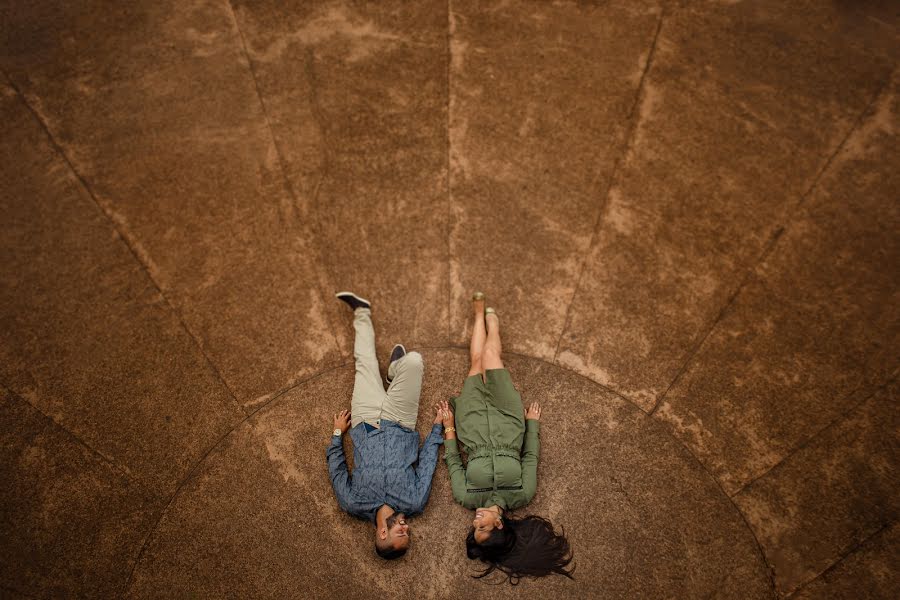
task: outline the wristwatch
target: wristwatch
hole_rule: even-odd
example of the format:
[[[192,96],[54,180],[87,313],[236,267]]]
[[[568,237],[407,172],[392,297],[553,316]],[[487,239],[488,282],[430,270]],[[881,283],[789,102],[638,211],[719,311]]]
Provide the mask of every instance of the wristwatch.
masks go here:
[[[333,430],[333,436],[342,436],[342,432],[341,429],[337,428]]]

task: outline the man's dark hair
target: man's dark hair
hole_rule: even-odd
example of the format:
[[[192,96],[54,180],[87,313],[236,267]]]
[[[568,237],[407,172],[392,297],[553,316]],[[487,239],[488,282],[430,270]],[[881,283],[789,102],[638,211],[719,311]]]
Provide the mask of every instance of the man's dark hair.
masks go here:
[[[379,548],[376,543],[376,553],[382,558],[387,560],[391,560],[399,558],[406,554],[407,550],[406,548],[399,549],[395,549],[391,546],[387,546],[384,548]]]
[[[482,578],[497,570],[504,574],[510,584],[516,585],[522,577],[541,577],[555,573],[573,579],[574,567],[567,569],[574,557],[564,532],[557,534],[551,522],[541,517],[532,515],[519,519],[502,518],[503,529],[494,528],[485,541],[479,544],[474,537],[475,530],[471,527],[466,538],[467,555],[469,559],[478,559],[487,564],[487,568],[479,574],[472,577]]]

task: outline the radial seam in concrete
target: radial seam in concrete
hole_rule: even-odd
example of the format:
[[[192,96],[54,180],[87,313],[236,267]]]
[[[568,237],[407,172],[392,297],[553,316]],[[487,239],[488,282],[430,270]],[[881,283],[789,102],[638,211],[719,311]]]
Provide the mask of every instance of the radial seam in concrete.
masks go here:
[[[29,406],[50,423],[51,427],[56,427],[62,431],[78,444],[115,470],[138,488],[146,500],[150,501],[159,499],[159,494],[155,493],[145,482],[130,473],[116,461],[93,447],[66,426],[60,423],[31,402],[14,391],[11,387],[4,383],[0,383],[0,387],[17,401]]]
[[[207,354],[199,340],[187,325],[179,311],[176,310],[163,291],[161,285],[156,281],[147,265],[141,259],[139,254],[134,247],[126,232],[120,230],[115,220],[95,195],[85,178],[79,173],[61,146],[56,140],[46,123],[30,104],[25,96],[7,73],[3,71],[4,76],[19,98],[43,129],[52,148],[59,154],[98,210],[108,221],[111,227],[124,244],[164,302],[166,306],[195,345],[209,367],[228,393],[232,401],[242,413],[246,413],[236,396],[215,364]]]
[[[446,50],[445,56],[447,67],[446,89],[447,93],[446,108],[446,131],[447,139],[446,148],[447,152],[446,161],[446,189],[447,197],[446,220],[447,268],[447,280],[448,284],[446,322],[446,343],[450,345],[452,338],[451,310],[452,304],[453,287],[452,274],[451,237],[453,232],[452,217],[451,154],[452,149],[451,126],[452,63],[452,0],[446,0],[447,19]]]
[[[293,185],[288,176],[282,151],[274,134],[268,109],[262,94],[252,60],[247,47],[247,42],[239,23],[230,0],[225,0],[229,10],[235,28],[241,40],[243,54],[247,62],[247,67],[252,79],[256,95],[261,108],[272,145],[275,150],[285,189],[291,198],[294,211],[299,205],[299,199]],[[330,324],[329,331],[338,354],[344,356],[336,334],[335,325],[332,321],[333,315],[329,310],[326,316]],[[319,257],[318,265],[326,265],[322,259],[321,244],[313,243],[313,250]],[[318,283],[320,298],[323,302],[332,295],[322,290],[322,281]],[[321,179],[316,187],[316,200]],[[326,275],[331,283],[333,283],[333,278]],[[318,221],[311,218],[310,222]]]
[[[331,166],[331,154],[328,141],[328,130],[319,99],[318,90],[318,84],[315,68],[315,49],[308,45],[305,52],[304,72],[310,87],[310,109],[320,133],[322,141],[322,161],[318,178],[312,194],[309,211],[312,233],[315,238],[320,240],[324,238],[318,209],[320,194],[323,183],[330,174]],[[352,352],[344,354],[344,350],[338,343],[338,354],[345,359],[352,358]],[[336,279],[328,273],[327,277],[333,288]],[[316,252],[321,254],[321,244],[315,244]],[[332,334],[338,339],[333,329]],[[327,274],[328,267],[324,267]],[[321,261],[324,266],[325,261]]]
[[[635,136],[638,124],[634,118],[634,114],[641,98],[645,83],[654,58],[665,14],[665,9],[661,8],[655,31],[649,49],[647,59],[635,92],[634,98],[626,118],[628,125],[625,133],[621,151],[615,162],[605,191],[599,206],[590,241],[581,264],[575,286],[567,306],[563,326],[558,338],[552,362],[557,364],[562,340],[570,324],[572,307],[580,289],[591,253],[599,239],[598,235],[609,200],[610,194],[615,185],[621,164],[629,152]]]
[[[861,547],[893,525],[897,520],[891,520],[884,524],[867,536],[848,547],[840,558],[834,562],[821,572],[804,582],[792,591],[784,596],[787,599],[792,598],[808,586],[838,567],[845,560],[858,551]]]
[[[157,520],[149,530],[142,543],[126,582],[121,594],[121,598],[125,597],[133,581],[134,573],[155,532],[171,505],[178,496],[183,487],[192,479],[211,453],[215,450],[239,427],[260,411],[292,389],[339,369],[352,365],[351,361],[332,366],[280,390],[276,392],[266,401],[258,406],[224,433],[211,445],[195,463],[175,489],[163,508]]]
[[[781,236],[798,214],[800,209],[818,185],[826,172],[843,149],[850,138],[858,129],[892,79],[889,74],[849,129],[836,148],[829,156],[814,178],[811,184],[787,214],[783,224],[778,225],[771,235],[757,259],[747,266],[744,276],[729,296],[710,326],[690,351],[682,365],[664,392],[658,397],[656,402],[649,414],[654,415],[669,392],[685,373],[688,367],[703,346],[710,335],[728,311],[748,283],[753,279],[757,269],[765,262],[774,251]]]
[[[740,517],[753,539],[769,580],[769,586],[773,594],[777,593],[771,568],[755,532],[732,497],[727,494],[718,480],[697,457],[690,448],[668,430],[653,419],[637,404],[625,396],[598,382],[567,367],[552,362],[542,358],[516,352],[504,351],[504,355],[517,357],[542,363],[567,372],[578,378],[589,382],[625,401],[639,414],[658,428],[659,432],[667,436],[677,445],[682,447],[701,470],[716,486],[722,495]],[[292,389],[335,371],[353,365],[352,361],[328,367],[319,372],[274,393],[268,400],[257,407],[218,439],[214,444],[209,447],[188,472],[184,479],[178,485],[143,541],[121,595],[124,598],[133,582],[134,573],[156,530],[172,504],[188,481],[194,476],[205,461],[222,443],[242,425],[259,412],[282,397]],[[451,350],[463,353],[467,352],[467,347],[451,345],[446,347],[436,346],[420,346],[417,350]]]
[[[696,456],[690,447],[672,434],[668,434],[681,445],[700,467],[712,480],[720,491],[723,496],[728,499],[734,509],[740,517],[744,524],[756,543],[756,547],[765,570],[769,582],[769,586],[774,596],[777,595],[777,589],[775,584],[774,571],[768,561],[762,545],[757,536],[756,532],[750,524],[745,514],[736,503],[732,497],[728,495],[718,478],[708,470],[707,466]],[[647,419],[655,421],[647,412],[640,409]],[[669,431],[664,426],[664,430]]]
[[[890,377],[883,383],[875,387],[870,393],[838,415],[823,427],[813,433],[792,449],[782,458],[763,472],[755,476],[730,495],[735,497],[750,487],[755,483],[783,464],[790,458],[799,451],[807,447],[812,442],[829,430],[847,420],[853,412],[877,394],[886,389],[896,381],[897,377],[897,367],[895,367]],[[856,390],[847,396],[853,396]]]

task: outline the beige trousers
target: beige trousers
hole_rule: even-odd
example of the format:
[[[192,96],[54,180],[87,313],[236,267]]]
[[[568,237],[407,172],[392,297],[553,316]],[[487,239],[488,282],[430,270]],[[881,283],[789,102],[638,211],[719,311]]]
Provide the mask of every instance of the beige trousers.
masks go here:
[[[391,420],[411,429],[415,429],[424,369],[424,363],[421,355],[417,352],[409,352],[403,357],[390,365],[388,375],[393,378],[386,391],[380,376],[375,347],[375,336],[369,308],[357,308],[354,315],[354,325],[355,333],[354,354],[356,369],[351,408],[351,425],[354,427],[363,422],[379,428],[381,419]]]

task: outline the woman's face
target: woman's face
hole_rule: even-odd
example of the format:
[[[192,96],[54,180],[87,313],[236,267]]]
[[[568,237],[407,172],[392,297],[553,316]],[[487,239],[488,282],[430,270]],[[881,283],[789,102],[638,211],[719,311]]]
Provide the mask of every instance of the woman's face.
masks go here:
[[[502,522],[498,511],[493,508],[478,508],[475,512],[475,517],[473,521],[475,541],[480,544],[487,540],[492,530],[496,528],[502,530]]]

